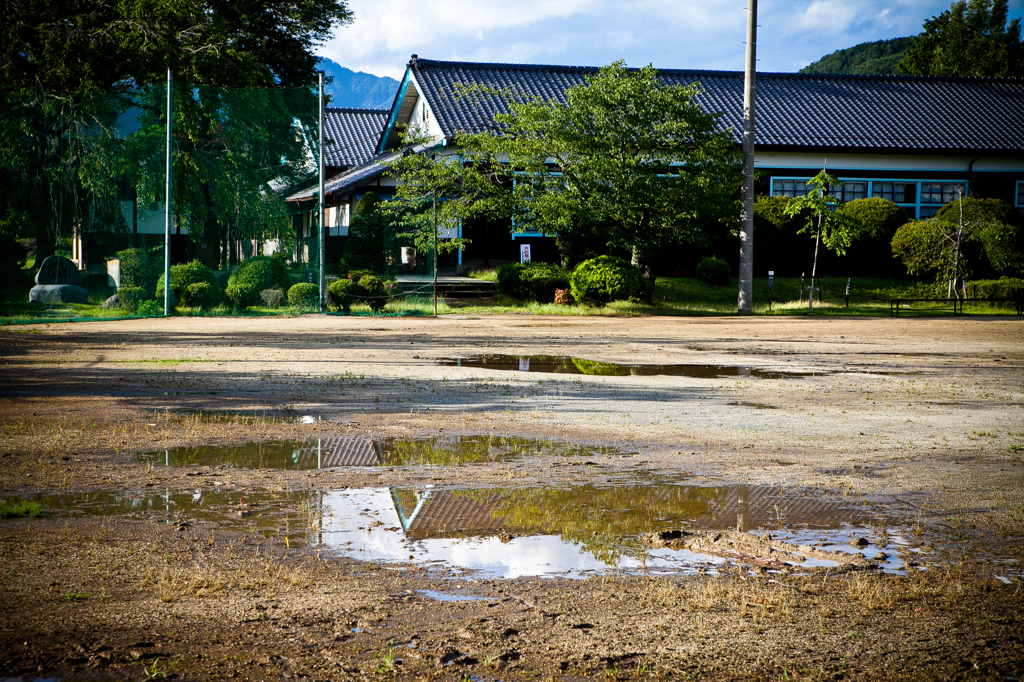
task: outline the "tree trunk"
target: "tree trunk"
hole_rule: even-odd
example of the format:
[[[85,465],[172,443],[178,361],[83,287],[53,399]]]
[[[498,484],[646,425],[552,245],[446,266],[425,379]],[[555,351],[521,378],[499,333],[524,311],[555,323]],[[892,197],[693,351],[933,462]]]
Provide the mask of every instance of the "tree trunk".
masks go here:
[[[640,247],[633,246],[631,256],[631,264],[639,269],[652,288],[654,286],[656,275],[653,264],[653,260],[648,252]]]
[[[811,277],[811,284],[809,290],[809,311],[813,311],[814,290],[816,278],[816,270],[821,231],[823,216],[819,215],[814,254]]]

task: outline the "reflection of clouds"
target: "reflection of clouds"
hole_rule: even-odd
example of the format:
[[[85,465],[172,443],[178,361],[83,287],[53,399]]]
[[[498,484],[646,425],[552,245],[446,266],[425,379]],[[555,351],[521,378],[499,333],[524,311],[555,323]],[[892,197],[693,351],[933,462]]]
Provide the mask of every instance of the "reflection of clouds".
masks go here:
[[[556,536],[542,535],[515,538],[506,543],[495,537],[455,538],[430,538],[415,542],[406,539],[389,488],[374,488],[325,493],[323,503],[328,510],[323,520],[323,546],[351,558],[370,561],[419,564],[439,562],[448,567],[469,570],[478,570],[497,577],[509,578],[559,573],[571,574],[604,570],[609,568],[632,569],[639,568],[643,562],[623,557],[614,567]]]

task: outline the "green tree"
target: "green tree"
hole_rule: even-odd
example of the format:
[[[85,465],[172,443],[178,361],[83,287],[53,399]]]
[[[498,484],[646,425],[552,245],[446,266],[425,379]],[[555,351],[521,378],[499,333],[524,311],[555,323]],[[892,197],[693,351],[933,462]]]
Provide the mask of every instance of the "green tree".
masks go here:
[[[856,225],[846,212],[836,210],[840,203],[838,199],[829,193],[829,187],[841,185],[837,178],[829,174],[824,169],[807,183],[811,188],[808,195],[791,199],[784,210],[788,216],[805,216],[805,221],[799,232],[813,234],[815,241],[815,245],[811,276],[811,286],[809,290],[809,310],[813,310],[813,297],[818,259],[819,245],[824,244],[826,248],[841,256],[851,244],[851,229]]]
[[[147,105],[134,96],[137,88],[164,82],[167,68],[173,69],[182,94],[195,85],[242,87],[308,87],[316,80],[314,46],[329,36],[333,27],[352,20],[344,0],[231,0],[225,3],[207,0],[112,2],[108,0],[70,0],[60,3],[36,1],[7,3],[0,31],[0,152],[0,176],[5,186],[5,197],[0,203],[0,229],[23,237],[35,231],[39,256],[49,255],[57,233],[85,227],[88,221],[114,222],[119,176],[127,161],[121,156],[115,121],[131,107]],[[217,125],[205,126],[213,140]]]
[[[626,252],[651,282],[656,277],[654,256],[667,244],[704,242],[707,238],[706,226],[735,218],[739,184],[739,152],[729,133],[718,129],[718,115],[705,113],[695,100],[699,85],[665,85],[653,66],[629,70],[622,61],[603,67],[584,84],[566,89],[564,102],[530,97],[508,102],[508,113],[495,116],[495,129],[458,138],[459,144],[487,159],[501,158],[515,181],[507,203],[517,225],[560,236],[583,233],[596,224],[606,231],[606,248]]]
[[[456,135],[458,155],[406,154],[391,164],[403,182],[398,195],[409,203],[438,196],[442,225],[483,214],[510,216],[518,230],[541,230],[584,254],[580,245],[600,234],[606,250],[625,252],[652,282],[656,274],[654,256],[667,244],[704,242],[708,237],[706,227],[735,219],[739,184],[739,152],[728,132],[718,130],[718,115],[705,113],[694,99],[699,86],[664,85],[653,66],[633,70],[618,61],[587,78],[586,84],[567,88],[563,100],[531,98],[509,90],[477,89],[460,93],[465,97],[494,97],[503,100],[508,113],[495,115],[492,129]]]
[[[912,75],[1024,78],[1024,44],[1021,37],[1021,23],[1018,18],[1008,22],[1007,0],[957,0],[949,10],[925,21],[924,32],[915,37],[913,45],[898,66],[901,73]]]
[[[1024,233],[1019,216],[1010,204],[996,199],[965,198],[947,204],[930,220],[910,222],[899,228],[891,241],[893,254],[901,259],[909,272],[916,275],[935,272],[937,281],[947,283],[947,296],[952,297],[956,292],[957,282],[972,277],[976,271],[990,267],[994,274],[1013,276],[1021,274],[1022,253],[1024,253]]]

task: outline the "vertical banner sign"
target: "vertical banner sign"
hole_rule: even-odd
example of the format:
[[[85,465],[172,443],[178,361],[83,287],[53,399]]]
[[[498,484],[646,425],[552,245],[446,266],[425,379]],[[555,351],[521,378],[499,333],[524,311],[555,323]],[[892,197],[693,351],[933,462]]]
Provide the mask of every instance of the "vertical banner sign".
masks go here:
[[[772,309],[772,293],[774,281],[774,271],[768,271],[769,300],[769,311],[773,310]]]
[[[531,248],[530,244],[520,244],[521,259],[521,263],[527,263],[531,262]]]
[[[845,307],[849,308],[849,302],[851,287],[851,278],[849,276],[846,284],[845,295]]]

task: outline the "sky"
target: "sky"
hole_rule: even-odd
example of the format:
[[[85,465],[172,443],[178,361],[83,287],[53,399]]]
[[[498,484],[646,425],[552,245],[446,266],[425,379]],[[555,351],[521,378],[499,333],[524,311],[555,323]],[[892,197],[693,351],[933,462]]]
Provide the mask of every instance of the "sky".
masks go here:
[[[411,54],[428,59],[462,61],[599,66],[621,59],[634,68],[652,63],[658,68],[744,70],[747,0],[475,0],[347,0],[356,17],[351,25],[338,29],[333,38],[318,49],[317,53],[353,70],[400,79]],[[758,5],[757,71],[793,72],[833,51],[865,42],[920,33],[924,20],[949,9],[952,0],[761,0]],[[1024,0],[1009,0],[1011,18],[1024,17]]]

